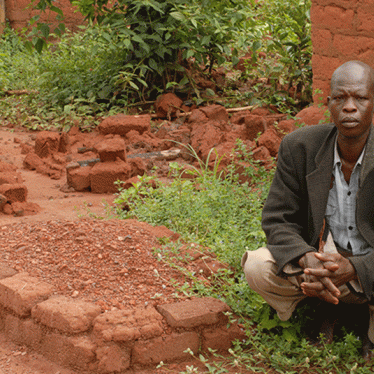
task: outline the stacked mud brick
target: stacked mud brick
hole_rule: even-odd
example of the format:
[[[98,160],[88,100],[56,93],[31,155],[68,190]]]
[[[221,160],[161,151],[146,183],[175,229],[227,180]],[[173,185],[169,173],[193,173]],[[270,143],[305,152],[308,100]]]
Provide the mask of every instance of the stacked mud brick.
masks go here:
[[[11,214],[15,212],[22,211],[22,205],[26,202],[27,194],[27,187],[23,183],[22,177],[15,166],[11,164],[0,162],[0,212]]]
[[[62,365],[83,372],[92,373],[125,373],[128,369],[139,370],[144,367],[154,367],[162,361],[166,363],[189,359],[188,347],[195,354],[210,348],[222,351],[227,350],[235,339],[244,339],[246,334],[235,324],[228,325],[227,313],[230,308],[221,301],[213,298],[193,299],[176,303],[123,310],[115,309],[102,313],[100,307],[96,304],[73,298],[56,295],[50,285],[25,273],[17,273],[12,269],[2,266],[0,272],[0,331],[4,332],[8,338],[17,343],[39,352],[49,359]]]
[[[374,0],[312,0],[311,16],[312,26],[312,32],[313,54],[312,62],[313,72],[313,89],[319,89],[323,91],[322,96],[325,100],[329,92],[329,81],[334,70],[343,63],[350,60],[359,60],[368,64],[374,68]],[[316,96],[314,100],[318,100]]]
[[[67,173],[67,183],[77,191],[89,190],[95,193],[99,193],[118,192],[118,186],[114,183],[119,180],[125,181],[135,176],[145,174],[146,166],[142,159],[138,158],[126,159],[126,144],[125,140],[134,133],[139,136],[150,130],[150,125],[151,119],[150,115],[129,116],[120,114],[106,119],[99,125],[98,129],[100,134],[97,141],[90,150],[96,157],[85,162],[73,162],[67,165],[66,169]]]

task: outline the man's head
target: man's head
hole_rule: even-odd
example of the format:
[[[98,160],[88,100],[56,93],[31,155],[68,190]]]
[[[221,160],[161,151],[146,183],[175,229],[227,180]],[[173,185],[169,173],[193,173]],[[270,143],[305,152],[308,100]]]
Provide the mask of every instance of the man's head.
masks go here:
[[[374,70],[369,66],[359,61],[350,61],[345,63],[335,70],[331,79],[331,93],[328,99],[328,105],[333,121],[339,132],[340,136],[347,138],[358,139],[367,138],[372,124],[374,109]]]

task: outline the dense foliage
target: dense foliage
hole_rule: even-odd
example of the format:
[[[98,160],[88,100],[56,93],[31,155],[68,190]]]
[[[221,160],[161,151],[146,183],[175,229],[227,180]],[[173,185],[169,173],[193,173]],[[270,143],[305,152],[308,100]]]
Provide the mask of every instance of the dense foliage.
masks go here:
[[[100,26],[97,30],[97,38],[101,39],[114,53],[123,52],[123,58],[116,84],[121,86],[122,91],[136,90],[141,98],[157,94],[157,88],[165,88],[171,82],[183,85],[189,82],[189,77],[184,65],[192,57],[197,64],[202,64],[212,70],[214,63],[221,64],[226,61],[227,55],[237,59],[239,49],[244,48],[249,36],[244,34],[254,28],[250,3],[246,0],[194,0],[187,2],[180,0],[147,1],[143,0],[119,0],[112,7],[109,0],[85,0],[77,1],[69,0],[72,4],[77,6],[91,24],[95,22]],[[38,52],[48,45],[44,42],[48,36],[48,26],[39,22],[33,32],[33,43]],[[43,10],[48,6],[60,13],[51,0],[34,0],[36,7]]]
[[[217,101],[227,106],[241,106],[257,104],[273,105],[283,112],[295,113],[311,101],[311,77],[310,60],[311,54],[309,9],[311,0],[264,0],[256,1],[238,0],[232,1],[194,0],[189,2],[175,1],[124,0],[117,3],[117,7],[107,7],[107,1],[84,0],[76,3],[92,25],[81,28],[81,32],[73,34],[64,31],[63,23],[53,30],[46,24],[38,22],[38,15],[33,20],[35,26],[27,39],[28,31],[24,30],[18,35],[8,28],[1,37],[0,50],[0,91],[27,90],[29,95],[20,101],[10,95],[1,101],[1,114],[5,121],[21,124],[33,128],[55,126],[61,128],[78,123],[85,129],[94,128],[100,116],[121,111],[132,106],[141,107],[142,103],[152,103],[157,96],[166,90],[176,90],[181,97],[200,104]],[[197,75],[211,80],[210,70],[216,70],[220,65],[226,72],[234,70],[238,58],[249,51],[252,57],[246,62],[244,71],[227,76],[224,86],[217,86],[217,92],[199,87],[195,81]],[[34,0],[33,4],[42,11],[49,7],[62,21],[62,13],[52,0]],[[49,35],[60,38],[49,41]],[[265,53],[266,58],[259,58],[260,52]]]

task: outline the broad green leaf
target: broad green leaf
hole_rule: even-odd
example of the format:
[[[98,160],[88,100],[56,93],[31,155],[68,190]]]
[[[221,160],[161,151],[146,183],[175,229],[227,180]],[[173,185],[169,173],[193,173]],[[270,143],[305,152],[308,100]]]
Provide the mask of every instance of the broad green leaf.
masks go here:
[[[50,8],[50,10],[57,13],[62,16],[63,16],[63,11],[59,8],[55,6],[51,5]]]
[[[195,54],[196,53],[192,50],[190,48],[187,52],[186,57],[186,59],[188,59],[194,56]]]
[[[44,24],[40,24],[39,28],[40,28],[41,33],[43,36],[43,37],[47,39],[49,37],[50,31],[50,27],[48,25]]]
[[[156,60],[150,59],[149,61],[149,65],[154,71],[158,71],[158,66],[156,62],[154,61]]]
[[[184,76],[179,83],[179,85],[183,86],[184,85],[188,83],[189,83],[189,79],[187,75],[184,75]]]
[[[45,41],[43,39],[39,38],[38,38],[34,46],[37,52],[40,53],[41,53],[43,49],[46,45]]]
[[[185,17],[182,13],[178,12],[171,12],[170,15],[174,18],[180,21],[185,21]]]
[[[130,81],[129,82],[130,86],[136,90],[137,90],[138,92],[139,88],[134,82]]]
[[[237,56],[232,56],[232,62],[234,66],[238,64],[240,60]]]

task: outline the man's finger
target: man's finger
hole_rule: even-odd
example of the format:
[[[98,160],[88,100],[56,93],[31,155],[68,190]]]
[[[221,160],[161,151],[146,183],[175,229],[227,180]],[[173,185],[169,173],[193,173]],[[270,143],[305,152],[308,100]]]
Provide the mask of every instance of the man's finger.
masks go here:
[[[300,286],[302,290],[308,290],[314,292],[320,292],[325,289],[325,286],[320,282],[303,282]]]
[[[313,283],[303,283],[304,287],[302,287],[303,294],[309,297],[316,297],[327,302],[334,304],[338,304],[339,302],[338,298],[336,297],[332,294],[319,282],[315,282]]]
[[[337,263],[330,261],[325,261],[327,262],[323,262],[323,264],[324,268],[330,270],[332,272],[334,272],[338,270],[339,269],[339,265]]]
[[[306,268],[305,270],[304,268],[304,273],[308,275],[312,275],[319,278],[324,277],[329,277],[333,275],[333,274],[330,270],[326,269],[320,269]]]
[[[320,299],[336,305],[340,302],[339,301],[338,298],[334,296],[326,289],[321,292],[319,297]]]
[[[319,281],[315,282],[303,282],[301,285],[302,290],[304,291],[304,289],[313,291],[317,292],[321,292],[325,289],[327,289],[332,295],[336,297],[340,296],[341,292],[339,290],[329,278],[325,277],[319,279]]]
[[[321,282],[332,295],[336,297],[340,296],[341,292],[331,280],[330,278],[326,277],[322,277],[320,280]]]

